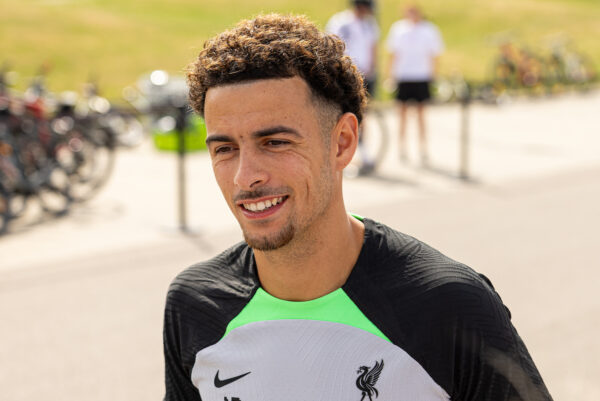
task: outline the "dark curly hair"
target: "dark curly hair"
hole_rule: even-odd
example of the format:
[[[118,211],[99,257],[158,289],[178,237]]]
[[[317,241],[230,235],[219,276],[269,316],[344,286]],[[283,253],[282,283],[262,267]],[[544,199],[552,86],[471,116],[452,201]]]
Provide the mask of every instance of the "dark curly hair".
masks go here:
[[[242,20],[232,29],[226,31],[207,41],[195,62],[188,67],[187,75],[190,104],[197,113],[204,115],[205,98],[208,88],[252,80],[275,78],[285,78],[298,76],[304,79],[316,97],[336,106],[342,113],[349,112],[354,113],[360,123],[366,103],[366,93],[361,75],[348,56],[344,55],[345,45],[338,37],[321,32],[313,23],[303,16],[288,16],[276,14],[260,15],[253,20]]]

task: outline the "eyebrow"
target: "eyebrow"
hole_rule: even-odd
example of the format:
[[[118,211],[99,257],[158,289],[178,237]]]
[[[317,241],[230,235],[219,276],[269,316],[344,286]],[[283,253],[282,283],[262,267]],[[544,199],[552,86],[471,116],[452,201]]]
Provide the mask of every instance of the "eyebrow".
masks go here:
[[[216,134],[218,135],[212,135],[207,137],[205,141],[206,145],[208,145],[213,142],[231,142],[232,140],[233,139],[229,136],[225,135],[220,135]]]
[[[276,126],[270,127],[253,132],[251,136],[255,138],[260,138],[268,136],[279,133],[290,134],[299,137],[301,136],[299,132],[295,129],[287,126],[280,125]],[[207,145],[213,142],[232,142],[233,138],[227,135],[215,134],[207,137],[205,141]]]
[[[295,129],[287,126],[280,125],[276,126],[267,128],[257,131],[252,134],[253,137],[259,138],[279,133],[286,133],[294,135],[299,137],[300,133]]]

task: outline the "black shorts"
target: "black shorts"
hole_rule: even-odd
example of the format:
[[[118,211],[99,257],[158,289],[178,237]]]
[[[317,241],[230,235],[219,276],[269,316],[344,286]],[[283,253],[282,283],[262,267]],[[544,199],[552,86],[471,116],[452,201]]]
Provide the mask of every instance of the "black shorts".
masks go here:
[[[410,82],[399,82],[395,94],[395,99],[402,102],[414,101],[420,103],[428,101],[431,97],[430,88],[430,81],[412,81]]]

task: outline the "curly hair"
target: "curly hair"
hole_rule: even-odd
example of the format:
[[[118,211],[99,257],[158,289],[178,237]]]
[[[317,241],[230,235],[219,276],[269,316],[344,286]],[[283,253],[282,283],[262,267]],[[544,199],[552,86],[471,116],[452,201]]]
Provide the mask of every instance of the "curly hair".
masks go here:
[[[336,105],[338,110],[355,114],[360,124],[366,102],[366,93],[361,75],[348,56],[344,55],[345,45],[338,37],[321,32],[313,23],[303,16],[269,14],[259,16],[251,20],[242,20],[233,29],[228,30],[205,42],[204,47],[195,61],[189,65],[187,72],[190,105],[198,114],[204,115],[205,98],[208,90],[212,87],[259,79],[301,77],[306,81],[313,95],[328,103]]]

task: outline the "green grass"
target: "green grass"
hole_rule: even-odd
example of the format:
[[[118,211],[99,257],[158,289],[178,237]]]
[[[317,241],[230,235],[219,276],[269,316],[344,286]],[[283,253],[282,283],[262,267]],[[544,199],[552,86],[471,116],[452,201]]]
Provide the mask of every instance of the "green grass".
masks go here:
[[[346,0],[325,1],[319,0],[40,0],[0,0],[0,63],[7,62],[20,76],[16,86],[22,89],[43,63],[49,65],[48,84],[52,91],[77,90],[91,77],[97,79],[104,94],[112,98],[119,97],[123,87],[134,84],[140,75],[156,69],[164,69],[174,74],[180,74],[188,63],[195,58],[205,39],[235,24],[237,20],[265,12],[303,13],[323,27],[330,15],[346,6]],[[458,72],[471,79],[484,80],[496,51],[495,42],[499,36],[509,36],[517,42],[538,48],[553,34],[561,33],[570,38],[575,47],[593,58],[596,65],[600,67],[600,3],[596,0],[422,0],[420,4],[430,19],[440,27],[446,44],[446,51],[441,61],[442,76]],[[392,0],[379,0],[379,15],[383,40],[392,22],[402,16],[399,2]]]

